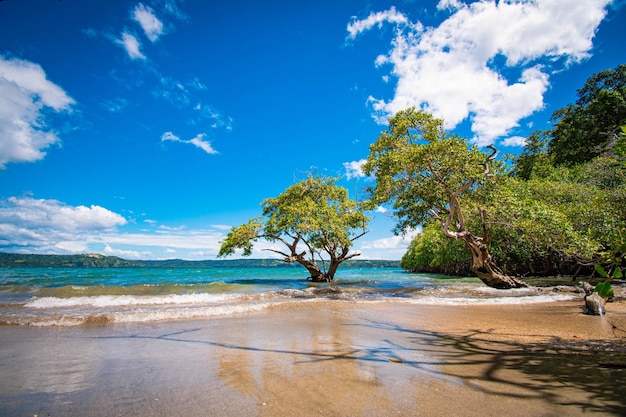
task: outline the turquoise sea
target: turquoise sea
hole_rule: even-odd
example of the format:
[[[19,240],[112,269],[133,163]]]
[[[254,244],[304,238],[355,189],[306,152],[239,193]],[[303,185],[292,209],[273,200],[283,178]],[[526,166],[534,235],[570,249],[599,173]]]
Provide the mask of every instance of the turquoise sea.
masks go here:
[[[232,267],[199,269],[187,268],[118,268],[0,267],[0,325],[56,326],[80,325],[91,321],[104,322],[148,322],[152,321],[198,319],[257,311],[292,302],[312,302],[331,299],[340,302],[438,304],[503,304],[544,302],[575,299],[582,297],[570,290],[561,291],[558,287],[546,288],[533,288],[503,291],[490,289],[474,278],[456,278],[446,276],[410,273],[398,268],[364,268],[352,267],[340,268],[333,283],[312,283],[306,280],[306,270],[296,267],[256,267],[246,268]]]

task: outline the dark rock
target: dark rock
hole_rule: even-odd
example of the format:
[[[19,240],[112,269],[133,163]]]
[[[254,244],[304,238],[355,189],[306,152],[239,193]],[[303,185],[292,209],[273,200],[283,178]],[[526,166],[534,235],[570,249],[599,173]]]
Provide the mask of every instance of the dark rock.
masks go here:
[[[594,292],[590,295],[586,295],[585,298],[586,313],[592,315],[597,315],[602,316],[605,314],[604,307],[604,299],[598,295],[598,293]]]

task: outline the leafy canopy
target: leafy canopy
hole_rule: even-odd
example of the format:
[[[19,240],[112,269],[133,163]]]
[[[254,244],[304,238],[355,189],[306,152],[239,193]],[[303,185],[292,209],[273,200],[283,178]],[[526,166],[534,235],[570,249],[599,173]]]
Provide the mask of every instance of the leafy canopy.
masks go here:
[[[262,217],[252,219],[247,223],[232,229],[223,242],[218,256],[232,255],[236,249],[241,249],[244,256],[250,256],[254,242],[261,238],[274,242],[283,242],[292,252],[286,254],[280,251],[273,251],[286,256],[295,256],[295,246],[300,243],[304,244],[312,259],[324,252],[332,257],[345,256],[353,241],[364,234],[370,218],[365,215],[363,210],[357,202],[349,198],[347,190],[335,184],[336,178],[309,175],[308,178],[291,186],[278,196],[262,202]]]
[[[578,90],[578,99],[575,104],[571,104],[564,108],[558,110],[553,114],[554,128],[551,132],[552,138],[549,145],[550,153],[556,164],[573,165],[587,162],[598,156],[606,154],[611,151],[620,132],[620,127],[626,124],[626,64],[621,64],[617,68],[604,70],[590,77],[582,88]]]
[[[423,111],[410,108],[399,112],[390,118],[388,131],[382,131],[377,141],[370,146],[370,154],[363,171],[369,175],[374,174],[377,182],[370,202],[374,205],[392,201],[398,220],[396,228],[397,233],[424,223],[434,218],[447,218],[451,213],[451,199],[457,200],[464,194],[485,179],[487,156],[474,146],[470,147],[466,139],[446,132],[443,128],[443,121]],[[451,217],[462,222],[461,213],[457,212]]]

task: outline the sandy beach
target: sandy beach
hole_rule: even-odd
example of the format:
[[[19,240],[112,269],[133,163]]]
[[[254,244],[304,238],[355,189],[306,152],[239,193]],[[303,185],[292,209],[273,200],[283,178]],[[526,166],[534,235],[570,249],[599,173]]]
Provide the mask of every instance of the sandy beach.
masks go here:
[[[263,311],[197,321],[175,321],[140,324],[116,324],[94,321],[86,326],[37,328],[12,326],[0,327],[0,416],[468,416],[529,416],[626,415],[626,302],[610,303],[606,317],[582,315],[581,302],[512,305],[432,306],[390,303],[317,300],[290,303]]]

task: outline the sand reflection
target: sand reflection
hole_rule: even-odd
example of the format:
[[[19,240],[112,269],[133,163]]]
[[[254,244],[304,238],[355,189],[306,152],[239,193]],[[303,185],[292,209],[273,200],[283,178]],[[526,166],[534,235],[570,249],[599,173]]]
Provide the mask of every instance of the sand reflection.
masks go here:
[[[380,415],[406,407],[403,397],[398,395],[398,390],[408,386],[407,395],[411,393],[410,384],[406,385],[406,380],[401,381],[403,372],[399,369],[391,370],[390,352],[363,336],[363,329],[348,325],[346,310],[332,311],[321,320],[308,309],[304,311],[293,310],[288,316],[289,322],[276,322],[271,331],[272,337],[268,339],[266,326],[258,326],[258,322],[238,323],[236,332],[230,334],[228,343],[231,348],[219,352],[219,378],[245,396],[255,398],[259,415],[302,415],[319,414],[363,416]],[[395,378],[399,384],[392,383]]]

